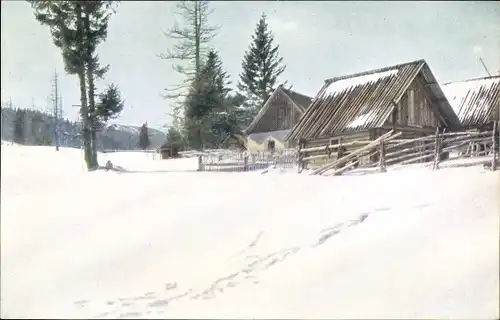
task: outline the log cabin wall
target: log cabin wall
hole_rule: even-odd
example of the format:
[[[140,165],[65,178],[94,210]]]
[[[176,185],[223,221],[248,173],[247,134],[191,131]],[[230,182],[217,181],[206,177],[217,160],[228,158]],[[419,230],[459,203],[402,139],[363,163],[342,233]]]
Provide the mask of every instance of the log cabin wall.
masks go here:
[[[438,115],[436,114],[438,106],[432,104],[428,97],[427,91],[423,86],[418,76],[412,83],[400,100],[397,105],[396,118],[396,122],[398,126],[407,127],[424,127],[435,128],[439,124]],[[386,122],[386,124],[392,124],[391,116]]]
[[[287,130],[291,129],[293,125],[297,122],[301,115],[299,111],[289,103],[287,99],[285,99],[282,95],[278,96],[269,107],[269,108],[252,130],[251,133],[266,132],[281,130]]]
[[[335,144],[342,143],[346,143],[356,141],[369,141],[371,134],[369,130],[364,130],[366,131],[354,132],[348,134],[340,135],[329,137],[318,138],[304,141],[303,148],[307,148],[318,147]],[[336,157],[336,150],[333,150],[331,154],[331,158],[322,158],[309,161],[305,164],[305,169],[311,169],[316,168],[330,161]],[[327,153],[324,151],[315,151],[313,152],[308,152],[306,156],[313,156]],[[361,146],[347,146],[345,152],[349,153],[359,148]],[[366,157],[362,157],[360,162],[363,164],[370,160]]]

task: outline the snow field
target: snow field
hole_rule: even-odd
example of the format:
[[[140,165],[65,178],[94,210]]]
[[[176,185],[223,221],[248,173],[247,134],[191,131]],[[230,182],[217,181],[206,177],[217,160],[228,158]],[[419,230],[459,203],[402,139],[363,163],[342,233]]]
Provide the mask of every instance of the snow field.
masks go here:
[[[488,172],[480,166],[432,170],[415,166],[379,174],[322,177],[281,173],[275,169],[263,175],[258,172],[219,173],[195,171],[198,159],[155,160],[143,153],[111,153],[99,155],[101,164],[108,160],[127,171],[123,173],[101,171],[90,173],[82,171],[81,149],[61,149],[57,154],[53,148],[2,145],[1,260],[2,318],[78,317],[213,318],[249,317],[262,318],[498,318],[499,219],[500,197],[499,172]]]

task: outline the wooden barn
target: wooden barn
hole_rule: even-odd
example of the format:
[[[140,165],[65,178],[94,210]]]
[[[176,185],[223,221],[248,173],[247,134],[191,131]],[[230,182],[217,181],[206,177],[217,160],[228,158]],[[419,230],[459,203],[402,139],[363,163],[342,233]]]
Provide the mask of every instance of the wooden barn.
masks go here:
[[[304,114],[284,139],[287,140],[300,141],[301,148],[309,148],[346,143],[372,141],[391,130],[402,132],[401,138],[411,138],[435,133],[437,127],[452,129],[460,125],[459,120],[449,103],[425,60],[418,60],[411,62],[375,70],[329,79],[325,83]],[[360,146],[348,145],[342,150],[348,153]],[[324,160],[317,162],[310,162],[306,167],[313,167],[321,164]],[[361,158],[360,163],[372,162],[377,159]],[[307,155],[313,156],[314,152]]]
[[[493,121],[500,121],[500,76],[491,76],[489,77],[478,78],[461,81],[446,83],[442,85],[442,89],[451,105],[455,111],[459,119],[463,129],[492,130]]]
[[[284,138],[289,131],[298,121],[310,105],[312,98],[286,88],[279,86],[272,94],[248,127],[244,130],[247,141],[247,149],[252,152],[259,151],[276,151],[294,146],[295,141],[291,140],[287,142]]]

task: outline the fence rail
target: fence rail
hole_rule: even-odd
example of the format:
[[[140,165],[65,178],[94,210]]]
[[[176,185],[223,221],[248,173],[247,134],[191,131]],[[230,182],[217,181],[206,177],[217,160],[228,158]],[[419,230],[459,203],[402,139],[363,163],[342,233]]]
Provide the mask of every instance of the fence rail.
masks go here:
[[[355,167],[368,168],[378,168],[382,172],[386,171],[386,166],[399,164],[403,165],[417,163],[431,162],[434,169],[438,169],[441,162],[463,158],[481,156],[491,156],[491,160],[482,161],[494,171],[498,163],[498,123],[494,122],[492,131],[484,131],[442,132],[437,128],[435,134],[411,139],[396,139],[401,133],[389,132],[372,141],[355,141],[344,144],[328,145],[320,147],[298,149],[298,172],[302,171],[309,161],[320,158],[329,158],[329,162],[313,170],[311,174],[322,174],[332,171],[337,175]],[[339,149],[346,146],[356,146],[360,147],[344,155],[340,154],[336,155],[331,153],[331,150]],[[308,152],[326,151],[326,154],[306,156]],[[360,158],[367,156],[371,160],[367,163],[361,163]],[[450,153],[456,154],[450,157]],[[378,158],[375,162],[374,158]]]
[[[206,151],[196,153],[198,157],[199,171],[235,172],[262,170],[268,169],[270,167],[282,169],[294,168],[297,163],[297,152],[293,148],[273,153],[269,152],[260,152],[250,153],[246,152],[223,150],[225,151]]]
[[[122,152],[126,152],[131,153],[129,152],[147,153],[157,153],[157,150],[155,149],[144,150],[138,149],[101,149],[103,153],[111,153]]]
[[[317,174],[321,175],[332,171],[336,176],[354,168],[378,168],[380,172],[385,172],[387,166],[426,163],[434,169],[438,169],[441,162],[463,158],[483,156],[492,156],[487,160],[480,160],[495,171],[498,164],[498,132],[498,123],[494,122],[492,131],[475,132],[477,131],[447,132],[440,131],[437,127],[435,134],[409,139],[401,139],[402,132],[389,132],[372,141],[357,141],[346,143],[309,148],[289,149],[277,152],[257,152],[253,153],[222,149],[180,152],[181,157],[198,157],[198,171],[238,172],[243,171],[264,170],[268,168],[286,169],[297,168],[300,173],[309,161],[321,158],[328,158],[328,162],[312,170],[311,174]],[[345,146],[355,146],[358,148],[344,154],[331,152]],[[310,152],[325,152],[324,154],[308,155]],[[369,160],[362,161],[362,157]]]

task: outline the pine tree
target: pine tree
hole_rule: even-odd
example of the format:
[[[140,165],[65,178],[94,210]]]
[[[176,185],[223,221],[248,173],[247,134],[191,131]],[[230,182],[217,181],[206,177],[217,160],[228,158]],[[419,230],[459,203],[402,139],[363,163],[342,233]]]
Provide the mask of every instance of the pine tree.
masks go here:
[[[266,15],[262,14],[256,28],[249,48],[245,53],[242,63],[243,70],[239,77],[238,89],[242,95],[246,97],[246,101],[245,106],[248,111],[254,114],[258,112],[275,88],[278,78],[285,70],[286,66],[283,65],[283,58],[278,55],[279,45],[274,45],[274,36],[266,21]]]
[[[233,98],[230,94],[230,83],[228,74],[223,69],[221,60],[216,51],[209,52],[202,74],[207,88],[206,92],[207,100],[212,103],[210,110],[204,120],[202,131],[204,135],[205,144],[210,148],[218,148],[220,144],[228,134],[236,130],[238,125]]]
[[[100,131],[104,128],[106,123],[111,119],[115,119],[124,108],[124,102],[121,97],[121,93],[118,87],[114,84],[110,84],[99,96],[99,100],[95,107],[94,116],[95,127],[96,131]]]
[[[166,142],[162,145],[168,148],[169,148],[171,156],[174,157],[178,154],[179,151],[183,150],[185,143],[185,142],[182,135],[174,126],[168,128],[166,136]]]
[[[21,144],[25,144],[26,140],[24,129],[25,125],[25,110],[19,109],[17,109],[15,113],[15,117],[13,123],[14,132],[13,133],[13,139],[15,143]]]
[[[148,131],[147,122],[141,126],[141,128],[139,134],[139,147],[141,150],[145,150],[150,147],[151,143],[149,138]]]
[[[187,103],[186,108],[186,114],[188,118],[192,118],[200,120],[213,111],[219,109],[223,109],[225,104],[227,95],[231,89],[227,88],[230,84],[228,74],[222,70],[222,63],[216,51],[212,50],[208,53],[206,61],[202,67],[198,79],[196,79],[191,90],[191,95],[187,96],[198,103]]]
[[[106,39],[108,21],[112,8],[112,4],[118,1],[29,1],[35,10],[35,18],[43,25],[47,25],[51,32],[54,44],[61,50],[67,74],[76,74],[79,79],[81,104],[80,111],[83,123],[83,133],[86,165],[89,170],[94,170],[98,168],[95,138],[96,125],[95,116],[95,90],[94,79],[102,77],[106,71],[108,67],[100,67],[97,56],[95,52],[97,45]]]
[[[92,170],[96,169],[96,164],[92,162],[91,126],[88,109],[85,57],[86,52],[83,40],[85,37],[85,31],[83,21],[84,14],[81,2],[75,1],[29,1],[35,11],[35,17],[41,24],[49,27],[55,46],[61,50],[66,72],[78,76],[80,93],[80,113],[82,117],[83,129],[84,157],[88,170]]]
[[[31,127],[31,133],[34,138],[34,141],[35,145],[45,145],[43,130],[43,120],[41,114],[37,113],[36,113],[32,116]]]
[[[218,54],[215,50],[211,50],[207,55],[206,61],[201,68],[200,75],[194,83],[189,95],[186,100],[186,118],[192,121],[193,127],[188,136],[188,141],[191,146],[197,148],[207,145],[213,147],[215,142],[214,137],[213,126],[214,122],[221,121],[220,116],[228,112],[228,104],[227,98],[230,91],[229,86],[229,77],[223,69],[221,60]]]

